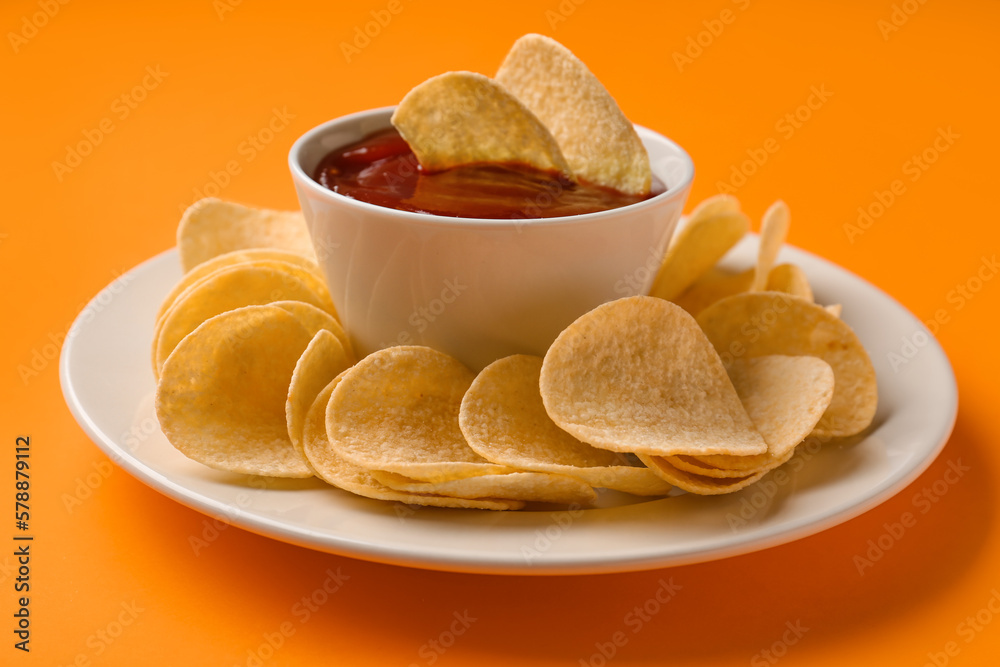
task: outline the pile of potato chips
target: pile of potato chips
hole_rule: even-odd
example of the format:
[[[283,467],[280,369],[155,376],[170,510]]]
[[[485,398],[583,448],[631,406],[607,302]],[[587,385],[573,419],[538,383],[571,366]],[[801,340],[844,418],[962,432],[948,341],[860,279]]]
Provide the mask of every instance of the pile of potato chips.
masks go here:
[[[497,360],[477,375],[446,354],[421,346],[391,347],[356,360],[308,244],[304,221],[300,214],[260,211],[212,199],[198,202],[186,212],[177,235],[185,276],[166,298],[157,318],[152,357],[157,378],[156,413],[165,436],[183,454],[212,468],[240,473],[281,477],[318,476],[332,485],[362,496],[419,505],[517,510],[532,502],[587,505],[601,487],[643,496],[663,496],[674,486],[695,494],[721,494],[744,488],[787,460],[810,433],[830,438],[855,435],[871,424],[878,399],[873,366],[855,334],[833,310],[816,304],[803,271],[794,265],[773,265],[788,230],[789,210],[779,201],[764,216],[757,265],[743,272],[726,272],[715,264],[748,231],[750,221],[733,198],[719,195],[700,204],[671,244],[650,295],[609,302],[583,315],[556,338],[544,358],[516,355]]]

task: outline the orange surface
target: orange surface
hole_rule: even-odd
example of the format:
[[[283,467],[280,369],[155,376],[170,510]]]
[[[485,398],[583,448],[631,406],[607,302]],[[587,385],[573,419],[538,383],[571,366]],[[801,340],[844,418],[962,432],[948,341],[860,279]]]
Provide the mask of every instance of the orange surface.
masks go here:
[[[33,452],[32,652],[13,649],[13,547],[0,547],[0,664],[247,665],[272,641],[281,644],[263,664],[600,665],[621,630],[626,641],[608,664],[768,665],[776,641],[781,665],[993,665],[1000,650],[999,590],[996,482],[1000,476],[996,415],[1000,397],[997,345],[1000,278],[959,300],[953,291],[999,250],[1000,232],[992,207],[996,184],[1000,4],[993,2],[770,2],[640,3],[618,0],[482,3],[398,0],[400,11],[348,61],[340,47],[390,4],[387,0],[318,3],[221,0],[149,3],[16,1],[2,3],[2,207],[0,237],[4,314],[0,349],[3,467],[11,470],[15,436],[31,435]],[[120,272],[171,246],[180,212],[232,160],[241,170],[221,190],[222,197],[272,207],[297,205],[285,159],[296,136],[332,116],[397,102],[416,82],[453,68],[493,73],[514,38],[528,31],[547,32],[573,49],[605,83],[631,119],[669,135],[688,149],[698,166],[692,201],[710,194],[770,138],[768,159],[737,191],[754,217],[780,196],[793,210],[791,241],[866,277],[926,320],[940,310],[949,319],[938,331],[958,376],[962,405],[954,435],[938,461],[910,489],[856,520],[807,539],[743,557],[661,571],[575,578],[508,578],[427,572],[333,557],[227,528],[196,557],[187,538],[203,533],[205,519],[113,468],[73,421],[60,396],[55,346],[85,302]],[[852,559],[913,505],[913,495],[943,476],[950,460],[972,469],[861,577]],[[624,618],[654,594],[664,578],[682,589],[635,633]],[[350,578],[327,603],[306,615],[293,610],[337,568]],[[860,235],[848,235],[858,216],[898,179],[905,190]],[[69,173],[53,170],[71,145],[103,126],[101,143]],[[275,111],[289,114],[288,125],[256,153],[241,143],[267,125]],[[465,612],[477,620],[443,654],[431,646]],[[781,119],[809,101],[813,89],[831,93],[803,122],[796,128]],[[698,35],[706,46],[687,63],[674,60]],[[945,151],[934,155],[936,137],[950,129],[956,136]],[[121,97],[144,83],[150,88],[132,108]],[[111,470],[92,490],[80,487],[95,469]],[[0,498],[13,496],[13,472],[3,472]],[[936,160],[923,171],[910,160],[925,151]],[[5,522],[0,542],[13,545]],[[83,497],[67,511],[66,497]]]

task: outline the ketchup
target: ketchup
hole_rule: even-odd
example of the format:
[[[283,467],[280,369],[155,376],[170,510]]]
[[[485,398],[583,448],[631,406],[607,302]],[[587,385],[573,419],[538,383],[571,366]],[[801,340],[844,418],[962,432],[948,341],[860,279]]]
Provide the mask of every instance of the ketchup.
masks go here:
[[[561,175],[518,163],[485,163],[466,165],[432,173],[423,171],[409,146],[395,129],[390,128],[370,135],[358,142],[331,152],[320,161],[313,178],[326,188],[345,196],[388,208],[443,216],[500,219],[544,218],[576,215],[612,209],[640,202],[664,192],[664,185],[654,178],[652,190],[649,195],[632,195],[582,181],[574,182]]]

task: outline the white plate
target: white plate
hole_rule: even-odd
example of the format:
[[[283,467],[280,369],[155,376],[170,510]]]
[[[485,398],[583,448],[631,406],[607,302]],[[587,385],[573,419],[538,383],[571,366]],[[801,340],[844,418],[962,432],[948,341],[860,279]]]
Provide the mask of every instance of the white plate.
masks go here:
[[[63,346],[60,369],[64,397],[78,422],[103,451],[137,479],[185,505],[261,535],[323,551],[380,562],[451,571],[518,574],[573,574],[630,571],[712,560],[763,549],[811,535],[855,517],[897,494],[931,464],[949,437],[957,412],[957,391],[952,370],[944,352],[915,317],[881,291],[852,274],[806,252],[785,247],[780,260],[799,263],[812,280],[819,303],[843,303],[843,318],[854,328],[872,357],[879,379],[879,411],[867,436],[797,455],[797,459],[742,492],[714,497],[683,496],[622,504],[622,495],[604,494],[601,508],[575,511],[497,512],[430,508],[418,509],[357,497],[312,480],[277,480],[222,474],[185,458],[168,443],[158,428],[152,405],[154,386],[149,353],[155,313],[163,297],[181,275],[176,251],[166,252],[138,266],[99,294],[81,314]],[[730,254],[731,265],[752,266],[758,240],[751,235]],[[912,340],[916,333],[917,353],[894,372],[887,355],[900,352],[904,337]]]

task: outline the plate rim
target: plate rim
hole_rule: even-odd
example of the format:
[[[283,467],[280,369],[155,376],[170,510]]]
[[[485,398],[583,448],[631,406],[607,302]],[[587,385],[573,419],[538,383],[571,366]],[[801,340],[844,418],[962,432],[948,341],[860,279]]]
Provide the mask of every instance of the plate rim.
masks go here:
[[[473,559],[451,551],[430,552],[426,546],[417,554],[405,545],[388,545],[348,536],[310,535],[298,527],[291,527],[274,518],[263,516],[189,488],[153,468],[117,442],[99,426],[85,408],[75,386],[70,368],[78,336],[67,336],[60,353],[59,374],[63,397],[73,417],[95,445],[117,465],[141,482],[184,506],[262,536],[319,551],[375,562],[449,572],[508,575],[585,575],[618,573],[680,566],[723,559],[767,549],[811,536],[851,520],[871,510],[901,492],[928,469],[939,456],[954,429],[958,411],[957,381],[950,361],[937,339],[930,334],[928,346],[943,364],[947,377],[947,404],[942,406],[942,419],[937,433],[926,436],[935,442],[922,459],[888,477],[853,504],[821,512],[819,517],[801,517],[765,534],[706,549],[691,549],[666,555],[640,553],[634,558],[599,560],[588,559],[586,554],[561,554],[561,558],[538,562],[508,557],[491,560]],[[912,312],[883,290],[855,273],[807,250],[785,244],[780,254],[800,255],[830,271],[846,274],[865,289],[892,303],[922,329],[927,329]],[[177,254],[177,248],[172,248],[157,254],[132,267],[123,276],[145,271]],[[80,320],[103,292],[103,287],[79,313],[68,331],[88,325]],[[646,502],[667,502],[671,499],[659,499]],[[755,244],[758,235],[748,234]]]

